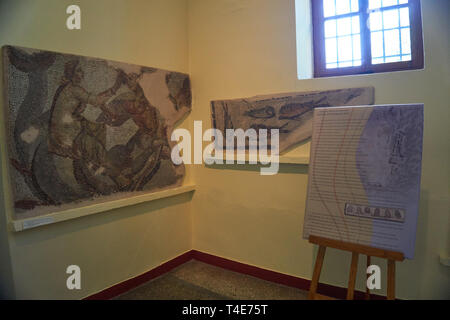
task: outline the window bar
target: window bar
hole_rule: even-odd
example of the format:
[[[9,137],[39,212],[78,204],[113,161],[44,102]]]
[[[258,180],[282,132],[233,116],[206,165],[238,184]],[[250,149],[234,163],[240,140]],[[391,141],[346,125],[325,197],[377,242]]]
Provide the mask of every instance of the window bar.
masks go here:
[[[410,49],[411,60],[416,64],[418,59],[422,60],[418,63],[423,66],[423,48],[422,27],[418,28],[418,25],[421,25],[422,21],[421,16],[420,1],[412,0],[408,0],[409,8],[409,15],[410,45]],[[418,50],[421,50],[420,55]]]
[[[360,18],[360,32],[361,38],[360,36],[361,46],[361,60],[362,58],[361,64],[364,71],[368,71],[369,67],[372,63],[371,44],[371,33],[368,24],[369,20],[368,7],[368,1],[364,0],[359,0]]]
[[[336,17],[336,10],[337,2],[338,1],[334,0],[335,15],[334,19],[335,17],[336,35],[336,68],[339,68],[339,47],[338,26],[338,19]]]
[[[384,20],[384,16],[383,12],[381,12],[382,26],[382,36],[383,36],[382,40],[383,48],[383,63],[386,63],[386,59],[385,42],[385,31]]]
[[[404,4],[392,5],[392,6],[376,8],[377,9],[367,9],[371,12],[379,11],[384,12],[382,11],[392,10],[398,8],[398,9],[406,7],[410,8],[410,3],[406,3]],[[363,1],[365,0],[361,0]]]
[[[352,17],[350,21],[351,25],[351,31],[350,38],[352,50],[351,49],[352,53],[352,57],[351,61],[352,60],[351,64],[352,68],[354,64],[354,54],[353,37],[353,19]],[[351,2],[350,5],[351,7]]]
[[[402,38],[402,31],[401,22],[400,9],[397,9],[398,15],[398,21],[399,25],[398,29],[399,33],[399,41],[400,57],[400,61],[403,61]]]

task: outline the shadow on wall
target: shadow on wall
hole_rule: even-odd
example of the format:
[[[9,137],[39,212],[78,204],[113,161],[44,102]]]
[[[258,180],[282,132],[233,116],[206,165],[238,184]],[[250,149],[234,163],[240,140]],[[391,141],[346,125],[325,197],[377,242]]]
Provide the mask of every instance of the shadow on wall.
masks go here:
[[[409,277],[405,276],[404,279],[396,279],[402,283],[408,283],[408,287],[405,292],[416,290],[418,292],[410,293],[411,296],[421,297],[420,288],[425,288],[427,287],[426,283],[428,279],[426,278],[427,274],[423,271],[427,269],[426,262],[431,258],[427,256],[431,252],[427,252],[429,236],[427,233],[429,222],[429,213],[431,213],[430,204],[430,192],[422,188],[420,193],[419,212],[417,222],[416,240],[415,249],[415,255],[414,260],[405,260],[404,264],[399,264],[399,278],[403,275],[410,274],[416,274],[416,278],[413,282]],[[400,270],[407,267],[410,271],[407,273]],[[437,253],[436,255],[435,259],[438,259]],[[431,254],[435,254],[433,251]]]
[[[10,252],[8,240],[8,225],[7,216],[5,213],[5,200],[3,190],[3,169],[2,171],[3,163],[3,146],[0,142],[0,299],[10,298],[15,296],[14,290],[14,286],[13,282],[11,261],[10,256]],[[0,133],[0,137],[2,137],[3,133]],[[0,130],[4,130],[1,127]],[[1,11],[1,4],[0,9]],[[0,69],[1,72],[1,66]],[[1,113],[1,107],[0,110]]]
[[[260,172],[260,168],[267,168],[271,165],[262,165],[258,164],[254,165],[250,164],[239,164],[233,163],[235,164],[217,164],[209,165],[205,164],[205,167],[210,169],[221,170],[225,169],[226,170],[243,171]],[[279,169],[278,174],[308,174],[308,165],[288,164],[279,163]]]
[[[35,245],[40,242],[55,239],[61,236],[80,231],[87,228],[93,228],[144,214],[153,216],[158,215],[165,215],[162,209],[186,203],[191,201],[193,196],[193,191],[172,197],[164,198],[153,201],[120,208],[105,212],[81,217],[76,219],[60,222],[55,224],[47,225],[17,233],[15,239],[16,245],[20,246]],[[54,229],[49,232],[50,228]]]

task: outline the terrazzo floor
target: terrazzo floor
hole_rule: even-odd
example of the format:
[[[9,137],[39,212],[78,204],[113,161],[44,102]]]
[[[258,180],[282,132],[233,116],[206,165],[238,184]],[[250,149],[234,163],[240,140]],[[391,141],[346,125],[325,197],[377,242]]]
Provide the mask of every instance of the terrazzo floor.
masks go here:
[[[117,297],[114,299],[121,300],[307,300],[308,291],[306,291],[273,283],[250,276],[230,271],[194,260],[192,260],[167,273]]]

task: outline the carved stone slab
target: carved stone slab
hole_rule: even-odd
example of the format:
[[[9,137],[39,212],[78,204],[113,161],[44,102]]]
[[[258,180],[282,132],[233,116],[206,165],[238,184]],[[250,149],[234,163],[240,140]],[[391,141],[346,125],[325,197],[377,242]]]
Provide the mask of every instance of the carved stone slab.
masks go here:
[[[252,128],[257,131],[260,129],[279,129],[280,137],[280,152],[285,151],[291,147],[302,142],[311,137],[312,131],[312,120],[314,108],[321,107],[344,106],[371,105],[374,103],[374,87],[367,87],[365,88],[354,88],[335,90],[259,96],[243,99],[224,100],[211,102],[212,118],[212,124],[213,128],[219,129],[225,134],[225,129],[241,129],[246,130]]]

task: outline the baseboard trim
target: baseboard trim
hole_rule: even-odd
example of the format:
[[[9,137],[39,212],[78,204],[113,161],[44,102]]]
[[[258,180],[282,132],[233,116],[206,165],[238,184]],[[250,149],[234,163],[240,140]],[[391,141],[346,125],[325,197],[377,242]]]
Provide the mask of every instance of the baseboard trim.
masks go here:
[[[242,263],[199,251],[193,250],[193,259],[212,265],[235,272],[252,276],[257,278],[276,283],[304,290],[309,290],[310,281],[305,279],[280,273],[250,265]]]
[[[120,295],[145,283],[164,274],[181,265],[191,260],[193,252],[191,250],[173,259],[168,261],[157,267],[145,273],[124,281],[106,289],[94,294],[84,298],[83,300],[108,300]]]
[[[212,265],[236,272],[252,276],[264,280],[308,291],[310,286],[311,281],[306,279],[285,274],[265,269],[231,260],[195,250],[192,250],[193,259]],[[338,299],[346,299],[347,292],[346,288],[339,287],[322,283],[319,283],[318,288],[318,293]],[[365,293],[360,291],[355,290],[354,299],[357,300],[365,300]],[[370,300],[384,300],[387,299],[383,296],[372,294],[370,296]]]
[[[250,265],[195,250],[191,250],[143,274],[125,281],[83,299],[86,300],[106,300],[111,299],[132,289],[148,281],[160,276],[181,265],[193,259],[215,266],[235,272],[252,276],[264,280],[304,290],[309,290],[310,280],[305,279],[273,271]],[[318,287],[318,293],[324,295],[339,299],[346,299],[347,289],[331,285],[320,283]],[[365,300],[365,293],[360,291],[356,291],[354,296],[356,300]],[[385,296],[371,294],[371,300],[384,300]]]

